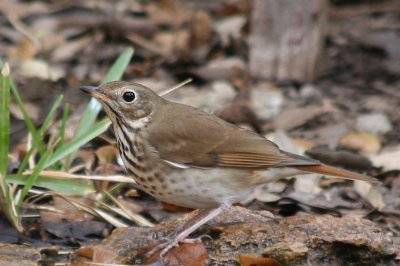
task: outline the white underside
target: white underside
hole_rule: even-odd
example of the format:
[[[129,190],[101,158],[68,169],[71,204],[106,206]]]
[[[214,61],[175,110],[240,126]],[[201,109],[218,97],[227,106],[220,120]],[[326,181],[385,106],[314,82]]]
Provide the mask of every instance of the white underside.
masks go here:
[[[287,168],[278,168],[261,171],[253,171],[223,168],[202,169],[195,168],[183,169],[181,171],[175,171],[170,175],[166,177],[168,189],[174,191],[174,197],[155,196],[160,200],[181,206],[193,208],[212,208],[224,204],[228,205],[241,202],[248,198],[256,187],[260,185],[276,179],[292,176],[304,173],[298,170]],[[167,182],[172,179],[179,180],[177,183]]]

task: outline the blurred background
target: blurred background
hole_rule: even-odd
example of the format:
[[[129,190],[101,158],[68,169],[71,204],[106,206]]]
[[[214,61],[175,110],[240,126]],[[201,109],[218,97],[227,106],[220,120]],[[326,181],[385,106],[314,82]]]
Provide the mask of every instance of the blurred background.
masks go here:
[[[11,75],[33,124],[39,128],[44,123],[58,96],[64,94],[64,99],[55,112],[54,124],[42,133],[45,141],[59,131],[66,103],[70,107],[65,129],[65,140],[73,138],[90,98],[77,89],[80,85],[99,85],[115,60],[128,47],[134,47],[134,55],[129,59],[122,80],[138,82],[160,92],[188,78],[193,78],[192,82],[167,96],[171,100],[191,105],[216,114],[228,121],[255,131],[276,142],[284,150],[307,155],[327,163],[374,175],[384,183],[378,188],[314,176],[268,184],[255,191],[254,197],[246,203],[251,209],[267,209],[277,215],[285,216],[306,213],[332,213],[339,216],[356,214],[380,223],[398,239],[400,227],[400,6],[399,0],[252,0],[206,0],[200,1],[171,0],[149,1],[138,0],[26,1],[9,0],[0,2],[0,62],[10,64]],[[124,174],[110,129],[81,148],[64,169],[64,173],[105,175]],[[18,171],[30,140],[26,120],[16,101],[10,102],[11,132],[9,172]],[[174,207],[163,205],[136,189],[124,187],[121,202],[156,223],[173,216]],[[30,236],[44,231],[52,239],[66,239],[54,229],[40,223],[24,227]],[[62,219],[75,223],[76,216],[55,217],[43,211],[36,212],[36,218],[56,223]],[[107,190],[111,184],[98,181],[91,192]],[[60,190],[81,197],[88,191],[76,193]],[[37,190],[46,191],[49,187],[37,185]],[[58,208],[67,208],[58,201]],[[86,241],[76,242],[77,246]]]

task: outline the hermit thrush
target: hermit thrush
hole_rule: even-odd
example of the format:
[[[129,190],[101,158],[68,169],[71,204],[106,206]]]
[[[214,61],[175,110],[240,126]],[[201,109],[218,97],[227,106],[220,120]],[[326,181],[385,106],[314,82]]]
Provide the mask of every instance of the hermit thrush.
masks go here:
[[[125,82],[113,82],[97,87],[82,87],[81,89],[100,101],[112,122],[120,153],[127,171],[146,192],[162,201],[185,207],[196,208],[215,209],[189,229],[170,241],[164,246],[168,249],[182,240],[197,228],[221,212],[224,206],[228,206],[246,199],[258,185],[277,179],[311,172],[376,183],[375,179],[361,174],[325,165],[315,160],[280,150],[276,144],[253,132],[228,123],[215,116],[186,105],[168,101],[144,86],[138,84]]]

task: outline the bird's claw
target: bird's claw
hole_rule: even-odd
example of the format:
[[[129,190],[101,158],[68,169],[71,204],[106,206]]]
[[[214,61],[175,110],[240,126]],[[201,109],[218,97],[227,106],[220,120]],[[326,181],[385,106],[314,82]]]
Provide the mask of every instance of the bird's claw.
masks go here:
[[[162,258],[166,255],[169,250],[175,247],[179,247],[179,243],[184,243],[193,244],[202,242],[203,237],[204,238],[212,238],[208,235],[202,235],[196,238],[191,238],[179,239],[175,237],[175,238],[170,239],[163,243],[161,243],[156,246],[144,255],[147,259],[148,258],[160,251],[160,258]]]

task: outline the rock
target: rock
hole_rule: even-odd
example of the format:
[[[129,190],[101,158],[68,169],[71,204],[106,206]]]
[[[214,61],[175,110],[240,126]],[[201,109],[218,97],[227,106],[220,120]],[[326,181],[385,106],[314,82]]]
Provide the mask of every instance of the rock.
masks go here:
[[[0,265],[15,266],[33,266],[37,265],[41,257],[40,252],[36,249],[32,247],[27,246],[10,244],[6,244],[0,243]]]
[[[384,134],[392,129],[392,125],[386,114],[379,112],[375,112],[377,113],[364,114],[357,117],[356,125],[359,130],[377,134],[380,133]]]
[[[211,265],[239,265],[239,255],[273,258],[283,265],[347,265],[356,263],[358,265],[395,265],[395,258],[399,251],[388,234],[376,224],[368,220],[353,216],[338,218],[327,215],[319,216],[309,215],[284,218],[272,218],[268,212],[253,212],[246,209],[237,207],[237,208],[224,212],[198,231],[196,235],[209,235],[212,239],[203,240],[208,252],[209,261]],[[100,245],[89,247],[92,251],[100,250],[109,252],[114,258],[106,263],[133,264],[138,262],[136,257],[142,248],[171,233],[180,221],[167,222],[152,228],[135,227],[118,229]],[[93,258],[97,255],[87,252],[89,258],[75,257],[74,262],[94,262]],[[104,263],[97,259],[96,263]]]

